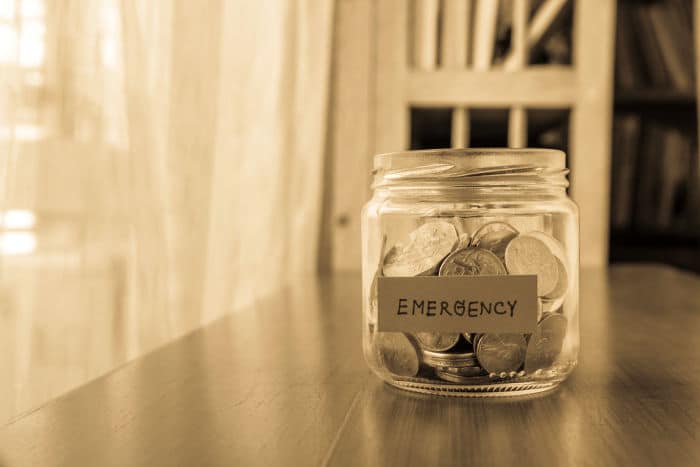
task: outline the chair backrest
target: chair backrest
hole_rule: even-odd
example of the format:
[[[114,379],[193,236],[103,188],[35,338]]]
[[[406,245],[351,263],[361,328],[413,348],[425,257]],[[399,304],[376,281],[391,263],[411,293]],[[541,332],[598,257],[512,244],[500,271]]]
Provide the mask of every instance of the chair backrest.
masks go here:
[[[521,148],[527,144],[527,109],[569,109],[569,155],[571,194],[581,208],[581,259],[583,265],[602,265],[607,262],[610,158],[615,12],[615,0],[579,0],[574,2],[572,39],[573,45],[573,65],[528,65],[529,48],[539,42],[570,0],[544,0],[530,18],[530,0],[513,0],[508,3],[512,12],[511,49],[500,65],[491,65],[499,0],[380,0],[376,2],[340,0],[339,4],[333,90],[333,126],[331,130],[331,156],[334,178],[329,231],[332,267],[337,270],[359,267],[359,209],[368,195],[367,190],[357,190],[358,185],[367,186],[372,154],[407,149],[410,141],[410,108],[431,107],[452,107],[451,145],[455,147],[469,147],[469,110],[475,108],[508,108],[508,145]]]

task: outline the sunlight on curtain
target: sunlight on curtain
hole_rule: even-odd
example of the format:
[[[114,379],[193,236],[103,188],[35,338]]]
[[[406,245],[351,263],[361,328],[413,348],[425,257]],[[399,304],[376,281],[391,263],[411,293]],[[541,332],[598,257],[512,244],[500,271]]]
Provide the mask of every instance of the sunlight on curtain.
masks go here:
[[[237,310],[282,287],[288,277],[315,271],[319,229],[333,9],[333,0],[192,1],[84,0],[0,0],[0,377],[0,424],[5,420],[231,310]]]

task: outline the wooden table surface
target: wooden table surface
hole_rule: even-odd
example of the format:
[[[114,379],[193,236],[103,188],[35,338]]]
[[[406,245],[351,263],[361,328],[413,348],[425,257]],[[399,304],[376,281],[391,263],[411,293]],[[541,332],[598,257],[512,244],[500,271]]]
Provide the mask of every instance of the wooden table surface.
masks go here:
[[[357,274],[294,281],[284,292],[246,310],[223,318],[35,410],[0,429],[0,466],[46,466],[343,465],[361,466],[498,465],[538,466],[591,465],[700,465],[700,277],[666,267],[629,265],[582,272],[581,295],[582,348],[579,368],[561,388],[545,396],[523,399],[469,399],[419,396],[387,386],[371,375],[362,359],[360,340],[360,282]]]

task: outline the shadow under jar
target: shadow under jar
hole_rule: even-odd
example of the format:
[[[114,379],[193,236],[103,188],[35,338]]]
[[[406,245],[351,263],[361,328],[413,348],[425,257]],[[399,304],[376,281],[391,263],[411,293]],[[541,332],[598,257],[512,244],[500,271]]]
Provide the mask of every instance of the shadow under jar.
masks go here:
[[[578,309],[579,244],[578,208],[565,192],[568,185],[565,153],[556,150],[536,149],[450,149],[379,154],[374,159],[374,194],[362,212],[363,276],[363,348],[366,362],[380,378],[399,388],[422,393],[462,396],[510,396],[536,393],[554,388],[568,376],[577,363],[579,344]]]

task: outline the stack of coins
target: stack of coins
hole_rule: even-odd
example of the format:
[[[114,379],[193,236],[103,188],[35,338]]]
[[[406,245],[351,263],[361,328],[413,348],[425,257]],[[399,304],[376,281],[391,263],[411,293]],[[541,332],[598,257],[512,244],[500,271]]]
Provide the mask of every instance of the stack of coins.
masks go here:
[[[434,370],[435,375],[442,380],[459,383],[467,382],[468,378],[483,375],[485,371],[480,367],[474,351],[462,349],[460,350],[454,350],[446,352],[440,352],[423,349],[422,353],[423,357],[423,363]]]
[[[429,220],[408,235],[408,242],[394,244],[384,255],[376,275],[391,277],[407,277],[423,275],[458,276],[524,274],[537,276],[538,324],[533,334],[486,334],[419,332],[414,335],[399,333],[376,333],[390,337],[374,338],[372,344],[383,367],[395,376],[414,377],[424,370],[440,380],[467,385],[473,378],[487,374],[494,378],[514,378],[551,368],[561,352],[567,328],[567,319],[562,313],[562,306],[569,289],[568,261],[563,246],[547,233],[535,231],[522,233],[510,224],[502,221],[490,222],[481,226],[472,234],[464,231],[458,217],[447,220]],[[376,294],[376,287],[372,287],[371,294]]]

